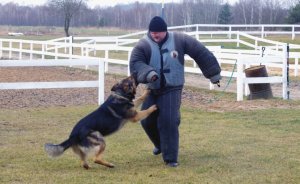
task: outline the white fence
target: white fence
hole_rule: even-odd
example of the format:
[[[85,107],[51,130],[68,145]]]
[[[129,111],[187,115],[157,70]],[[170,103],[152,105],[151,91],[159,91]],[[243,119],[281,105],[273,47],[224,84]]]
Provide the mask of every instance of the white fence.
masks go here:
[[[116,37],[110,37],[105,39],[93,37],[71,38],[62,38],[46,41],[12,40],[14,39],[0,39],[0,57],[5,54],[10,58],[12,58],[14,53],[19,59],[23,59],[24,55],[28,55],[30,59],[39,58],[44,59],[51,57],[57,59],[66,58],[73,59],[94,58],[96,57],[101,59],[105,64],[104,71],[108,72],[108,63],[119,64],[128,66],[130,54],[131,56],[132,47],[119,46],[121,44],[134,43],[139,39],[127,39],[128,35]],[[207,46],[216,56],[221,65],[225,64],[234,66],[237,61],[240,66],[244,58],[254,57],[258,60],[260,59],[263,53],[265,64],[270,67],[275,67],[283,69],[286,59],[282,58],[283,47],[284,43],[272,41],[256,37],[239,32],[231,32],[231,34],[236,34],[236,39],[219,40],[221,39],[200,40],[204,42],[218,43],[223,42],[236,42],[238,47],[241,43],[254,49],[252,50],[230,49],[223,49],[219,46]],[[294,52],[289,55],[294,59],[295,63],[290,65],[290,68],[294,70],[294,75],[298,76],[299,65],[298,61],[300,56],[300,52]],[[232,72],[232,68],[227,70],[222,70],[221,75],[228,77],[240,77],[241,75],[236,72]],[[201,73],[195,63],[192,67],[185,67],[185,72],[196,73]],[[123,53],[123,59],[117,59],[110,56],[115,52]],[[281,63],[269,61],[266,59],[270,57],[276,57],[281,58]],[[245,37],[248,39],[252,39],[252,43],[247,42],[242,40],[241,37]],[[241,91],[239,86],[237,90],[238,100],[240,100]],[[262,43],[268,44],[264,53],[262,51]],[[188,34],[193,35],[197,37],[197,33],[202,33],[198,31],[199,32],[189,32]],[[289,45],[295,49],[300,49],[300,46],[294,45]],[[88,62],[82,63],[87,69],[90,64]],[[247,78],[242,84],[250,83]],[[69,67],[75,64],[69,63]],[[206,32],[206,34],[211,34],[211,32]],[[133,36],[137,34],[132,34],[128,36]],[[214,85],[210,85],[211,90]],[[72,42],[76,39],[76,43]],[[78,43],[80,40],[84,42]],[[101,52],[101,56],[99,56],[99,52]],[[222,32],[219,34],[226,34]],[[249,65],[249,63],[245,63],[244,64]],[[128,68],[128,75],[129,73],[129,66]],[[284,79],[280,81],[283,83]],[[124,61],[124,55],[126,58]]]
[[[41,66],[48,66],[46,67],[55,66],[68,66],[72,65],[75,66],[86,65],[86,64],[90,65],[94,65],[98,66],[98,80],[94,81],[77,81],[45,82],[18,82],[0,83],[0,90],[7,89],[38,89],[61,88],[77,88],[98,87],[98,104],[104,103],[104,63],[98,59],[93,59],[89,58],[87,59],[71,59],[49,60],[21,60],[23,61],[17,60],[0,60],[0,67],[18,67]]]
[[[294,25],[284,24],[286,25],[278,24],[256,24],[248,25],[242,24],[238,25],[238,24],[233,25],[215,24],[194,24],[192,25],[188,25],[178,26],[168,27],[168,30],[178,30],[188,32],[197,32],[197,34],[201,32],[214,32],[211,34],[214,34],[218,32],[226,32],[226,33],[230,39],[232,34],[232,33],[237,31],[240,32],[253,35],[260,35],[262,39],[268,35],[291,35],[292,39],[294,40],[296,36],[296,35],[300,35],[300,25]],[[143,31],[135,33],[134,33],[121,36],[118,38],[125,38],[142,34],[146,34],[147,31]]]
[[[130,37],[135,36],[140,36],[146,33],[145,30],[144,32],[134,33],[126,35],[114,37],[74,37],[73,39],[77,41],[85,41],[78,44],[72,44],[72,38],[66,38],[56,39],[56,41],[61,41],[55,46],[46,46],[49,53],[56,52],[59,48],[63,48],[66,53],[71,44],[75,47],[81,48],[80,56],[89,56],[91,51],[95,57],[97,51],[105,49],[108,53],[111,50],[127,51],[130,52],[132,48],[131,46],[126,46],[126,45],[134,43],[140,39],[135,38],[130,40]],[[286,43],[256,37],[242,32],[236,31],[231,31],[230,34],[236,38],[216,39],[199,39],[200,35],[226,35],[230,33],[227,31],[194,31],[192,32],[187,32],[189,35],[197,37],[200,42],[205,43],[211,43],[218,44],[219,46],[223,43],[236,43],[236,46],[244,45],[252,49],[248,52],[248,50],[232,49],[227,49],[226,52],[241,54],[245,52],[251,53],[254,50],[261,50],[262,47],[264,47],[268,50],[275,50],[277,51],[285,45]],[[289,44],[291,52],[289,54],[290,59],[294,61],[294,63],[290,65],[290,69],[294,71],[294,76],[299,76],[299,71],[300,45],[293,44]],[[106,52],[105,56],[107,61],[112,63],[121,62],[121,60],[111,60]],[[100,49],[99,45],[105,46]],[[0,48],[1,46],[1,39],[0,41]],[[48,45],[47,43],[44,44]],[[1,49],[0,52],[1,55]]]

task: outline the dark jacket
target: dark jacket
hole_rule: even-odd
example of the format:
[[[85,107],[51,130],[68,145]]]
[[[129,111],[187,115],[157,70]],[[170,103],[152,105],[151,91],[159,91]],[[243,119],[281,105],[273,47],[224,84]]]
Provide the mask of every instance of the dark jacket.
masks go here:
[[[165,77],[161,75],[167,75],[166,72],[177,72],[179,79],[183,78],[183,73],[179,72],[178,67],[184,66],[184,55],[186,54],[193,58],[198,65],[202,72],[205,77],[210,79],[212,83],[221,79],[220,73],[221,69],[215,57],[207,48],[194,38],[185,34],[181,33],[173,33],[168,33],[168,37],[166,41],[161,45],[154,42],[151,38],[150,34],[147,35],[148,39],[145,37],[140,40],[134,48],[131,55],[130,62],[130,72],[135,75],[139,83],[149,83],[153,75],[157,74],[160,79]],[[181,65],[173,65],[166,68],[160,69],[165,65],[159,65],[157,61],[156,64],[151,66],[151,57],[153,57],[153,52],[163,54],[171,55],[175,54],[178,61]],[[170,39],[171,39],[169,35],[172,35],[174,40],[174,50],[164,49],[164,45],[166,45]],[[165,82],[160,86],[168,87],[172,87],[166,80],[159,80]],[[177,83],[174,87],[183,85],[184,81]],[[164,60],[166,57],[160,57]],[[162,62],[167,64],[167,61]],[[153,43],[149,42],[150,39]]]

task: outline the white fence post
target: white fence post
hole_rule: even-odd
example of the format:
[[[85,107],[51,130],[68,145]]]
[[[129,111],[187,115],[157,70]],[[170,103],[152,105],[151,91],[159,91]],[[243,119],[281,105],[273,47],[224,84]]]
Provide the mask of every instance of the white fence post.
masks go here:
[[[72,48],[73,40],[73,36],[70,36],[69,39],[69,55],[72,56],[73,54],[73,46]],[[71,56],[70,60],[72,58]]]
[[[98,72],[98,79],[99,83],[98,92],[98,105],[102,104],[104,101],[104,95],[105,97],[104,90],[105,92],[104,88],[105,90],[104,77],[104,62],[100,60],[99,59]]]
[[[293,24],[292,29],[292,40],[296,39],[295,38],[295,26]]]
[[[58,57],[58,55],[57,57],[58,53],[58,46],[55,45],[55,58],[57,61]]]
[[[237,80],[236,78],[237,82],[237,101],[243,101],[243,82],[244,78],[243,73],[243,64],[240,58],[238,58],[237,61]]]
[[[81,56],[84,56],[84,49],[82,43],[80,47],[81,49]]]
[[[96,40],[94,40],[94,45],[93,43],[94,47],[94,56],[96,56]]]
[[[32,54],[33,50],[33,43],[30,43],[30,60],[34,59],[33,58],[33,52]]]
[[[42,43],[42,58],[44,61],[45,57],[45,43]]]
[[[287,92],[288,94],[287,83],[287,63],[288,57],[287,48],[287,44],[284,44],[282,50],[282,95],[283,99],[287,99],[288,97]]]
[[[295,65],[294,72],[294,76],[298,76],[299,64],[299,58],[297,58],[299,57],[295,58],[295,62],[294,67]]]
[[[86,45],[85,54],[85,56],[89,56],[89,50],[88,45]]]
[[[3,54],[3,49],[2,51],[3,43],[1,39],[0,41],[0,58],[2,58]]]
[[[23,59],[22,58],[22,51],[23,45],[22,40],[20,40],[19,45],[19,60]]]
[[[232,28],[233,27],[229,26],[229,33],[228,38],[231,39],[232,32]]]
[[[130,76],[130,66],[129,65],[130,63],[131,51],[128,51],[128,68],[127,75]]]
[[[240,32],[238,32],[237,35],[237,47],[241,46],[240,45]]]
[[[250,89],[248,84],[246,84],[248,85],[244,84],[244,95],[246,96],[250,94]],[[252,66],[249,64],[245,64],[245,69],[249,68]],[[245,75],[243,71],[243,77]]]
[[[85,69],[86,71],[89,67],[89,65],[85,65]],[[86,57],[89,57],[89,52],[85,53],[87,54]]]
[[[109,55],[108,57],[109,53],[108,50],[105,50],[105,68],[104,66],[105,70],[105,73],[109,72],[108,71],[108,59]]]
[[[12,41],[10,39],[9,44],[9,59],[13,58],[12,57]]]
[[[67,37],[65,37],[64,40],[65,47],[64,48],[64,53],[67,53]],[[71,58],[70,57],[70,59],[71,59]]]
[[[264,38],[264,26],[262,24],[261,31],[261,38]]]

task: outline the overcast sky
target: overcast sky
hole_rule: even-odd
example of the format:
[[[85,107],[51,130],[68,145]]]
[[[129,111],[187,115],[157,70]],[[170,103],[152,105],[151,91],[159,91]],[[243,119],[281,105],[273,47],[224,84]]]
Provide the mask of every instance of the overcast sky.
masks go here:
[[[123,4],[132,3],[138,1],[142,3],[143,2],[154,2],[161,3],[163,0],[89,0],[87,4],[91,7],[98,6],[105,7],[109,6],[113,6],[117,4]],[[12,2],[16,3],[20,5],[41,5],[46,3],[48,1],[46,0],[7,0],[0,0],[0,3],[3,4],[10,2]],[[172,2],[182,2],[182,0],[164,0],[164,1],[165,3]],[[227,0],[231,4],[238,1],[239,0]],[[227,1],[225,0],[224,0],[225,3]]]

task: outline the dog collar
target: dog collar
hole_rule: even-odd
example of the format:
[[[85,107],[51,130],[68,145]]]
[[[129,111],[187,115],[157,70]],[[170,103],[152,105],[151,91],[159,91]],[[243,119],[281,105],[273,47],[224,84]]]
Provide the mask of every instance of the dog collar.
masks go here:
[[[116,92],[112,92],[111,95],[116,96],[119,98],[121,98],[130,102],[133,101],[131,100],[128,98],[127,98]]]

